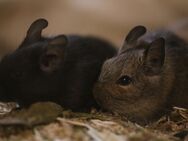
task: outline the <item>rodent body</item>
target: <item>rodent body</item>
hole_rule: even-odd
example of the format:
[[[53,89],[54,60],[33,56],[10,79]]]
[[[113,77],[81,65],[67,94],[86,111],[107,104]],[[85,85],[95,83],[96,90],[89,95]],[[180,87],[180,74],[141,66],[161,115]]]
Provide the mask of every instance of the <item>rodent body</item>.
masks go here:
[[[141,122],[145,122],[153,120],[158,118],[164,113],[168,112],[173,106],[176,106],[188,108],[188,44],[184,41],[172,33],[168,32],[163,32],[149,33],[144,36],[146,30],[144,26],[139,26],[132,29],[126,37],[125,42],[123,46],[119,51],[118,55],[110,59],[106,60],[103,65],[99,79],[95,86],[94,91],[94,96],[101,107],[108,110],[112,112],[118,113],[125,116],[134,121]]]
[[[102,65],[105,60],[115,55],[116,51],[113,45],[103,40],[97,38],[91,37],[85,36],[87,37],[69,35],[71,36],[60,35],[55,37],[49,38],[40,36],[43,28],[47,27],[47,21],[43,19],[39,19],[32,24],[28,30],[27,35],[25,39],[18,49],[3,58],[0,64],[1,85],[5,94],[2,96],[2,100],[7,101],[16,101],[22,106],[26,106],[39,101],[52,101],[57,103],[65,107],[73,110],[78,111],[91,108],[91,106],[96,106],[96,103],[94,99],[92,94],[92,90],[94,83],[97,79]]]

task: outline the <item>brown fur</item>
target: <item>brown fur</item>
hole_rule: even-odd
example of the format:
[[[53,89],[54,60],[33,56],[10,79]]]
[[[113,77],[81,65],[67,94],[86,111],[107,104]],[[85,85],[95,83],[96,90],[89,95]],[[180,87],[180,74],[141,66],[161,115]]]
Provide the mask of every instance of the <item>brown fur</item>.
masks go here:
[[[106,61],[103,66],[98,82],[95,86],[94,91],[94,96],[99,104],[105,109],[126,116],[134,121],[141,122],[149,121],[157,118],[168,111],[173,106],[188,107],[188,45],[184,41],[180,39],[172,33],[168,33],[158,32],[154,35],[150,33],[146,36],[142,36],[147,31],[144,31],[145,27],[139,26],[131,30],[131,31],[126,38],[124,45],[120,50],[118,55]],[[130,84],[126,85],[122,85],[117,83],[122,76],[129,76],[131,80]],[[163,37],[164,39],[160,38]]]

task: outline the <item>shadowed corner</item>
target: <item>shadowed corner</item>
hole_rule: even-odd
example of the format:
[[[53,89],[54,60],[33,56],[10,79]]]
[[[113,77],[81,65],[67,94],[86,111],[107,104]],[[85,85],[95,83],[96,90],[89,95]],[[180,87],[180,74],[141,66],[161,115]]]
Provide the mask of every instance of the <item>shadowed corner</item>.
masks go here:
[[[188,140],[188,130],[184,130],[179,132],[178,131],[175,135],[174,133],[174,136],[179,138],[183,140],[184,138],[185,140],[186,141],[187,138]]]

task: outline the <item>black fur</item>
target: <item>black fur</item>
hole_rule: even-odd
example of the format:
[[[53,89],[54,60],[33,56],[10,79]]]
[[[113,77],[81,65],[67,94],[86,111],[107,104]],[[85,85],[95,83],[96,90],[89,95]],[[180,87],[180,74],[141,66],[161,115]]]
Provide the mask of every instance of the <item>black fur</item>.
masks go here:
[[[40,101],[52,101],[57,103],[65,107],[76,111],[80,111],[84,109],[88,109],[92,106],[96,105],[95,101],[93,98],[92,92],[93,86],[99,75],[103,62],[107,59],[115,55],[116,51],[114,47],[109,43],[103,40],[96,38],[92,37],[70,36],[65,37],[61,37],[63,41],[58,44],[59,41],[53,41],[60,37],[59,36],[52,38],[47,38],[43,37],[39,38],[33,42],[29,41],[27,37],[26,38],[17,50],[3,58],[0,64],[0,71],[1,85],[3,89],[3,94],[0,99],[2,101],[14,101],[18,102],[21,106],[27,106],[35,102]],[[49,55],[48,50],[51,54]]]

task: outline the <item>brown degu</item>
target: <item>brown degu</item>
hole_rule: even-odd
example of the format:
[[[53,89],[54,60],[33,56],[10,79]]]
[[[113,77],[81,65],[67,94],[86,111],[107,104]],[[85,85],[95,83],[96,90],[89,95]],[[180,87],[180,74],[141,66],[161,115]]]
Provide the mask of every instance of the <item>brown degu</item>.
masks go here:
[[[188,44],[183,40],[174,34],[168,31],[158,31],[145,34],[146,32],[146,28],[142,26],[137,26],[130,31],[126,37],[123,45],[118,54],[114,57],[105,61],[102,68],[101,73],[94,89],[94,96],[100,106],[104,109],[128,117],[130,120],[138,122],[146,122],[154,120],[158,118],[165,113],[169,112],[173,106],[176,106],[188,108]]]

